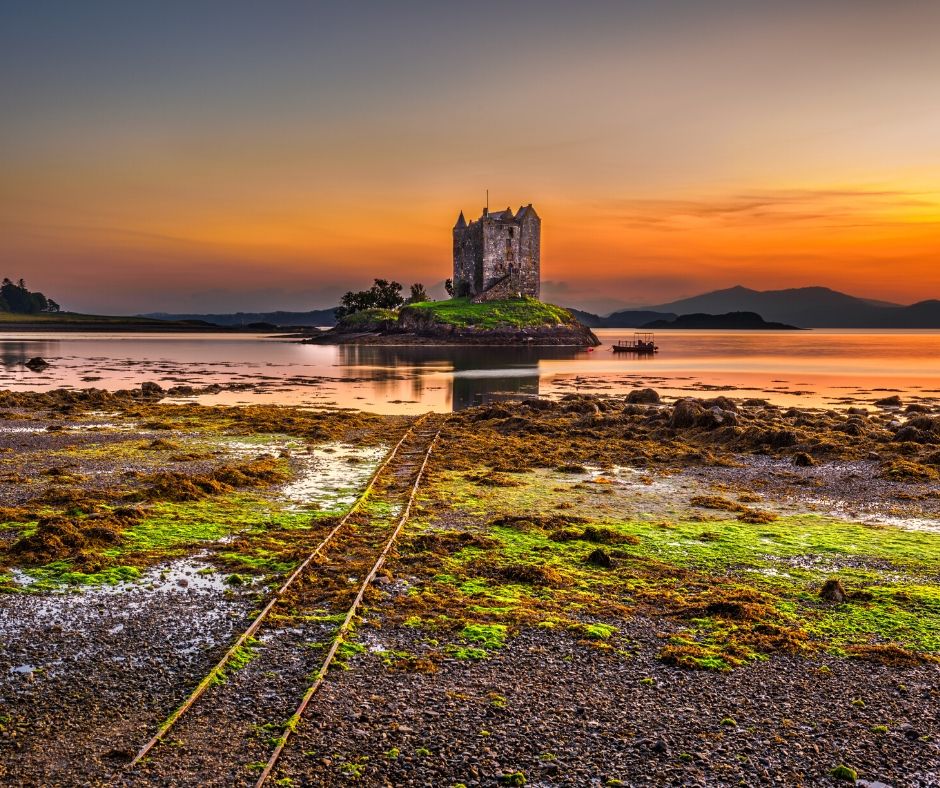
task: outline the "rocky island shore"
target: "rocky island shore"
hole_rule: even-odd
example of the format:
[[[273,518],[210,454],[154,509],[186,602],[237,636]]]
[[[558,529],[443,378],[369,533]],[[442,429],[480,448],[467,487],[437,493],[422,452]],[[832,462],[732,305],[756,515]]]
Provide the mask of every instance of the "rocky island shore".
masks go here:
[[[759,399],[687,398],[665,401],[651,388],[622,396],[567,396],[477,407],[438,419],[440,431],[410,516],[340,655],[315,701],[298,722],[273,777],[282,784],[453,785],[857,785],[932,786],[940,769],[940,412],[935,403],[882,399],[837,410],[781,408]],[[8,784],[252,785],[299,697],[298,686],[319,665],[357,580],[367,573],[356,551],[389,514],[386,487],[374,490],[343,542],[319,562],[270,628],[244,649],[194,710],[143,763],[130,770],[129,759],[212,666],[298,563],[351,506],[414,419],[272,406],[216,407],[167,403],[150,387],[137,392],[0,393],[0,775]],[[221,740],[204,733],[213,718],[227,722]],[[301,603],[323,585],[314,610]]]
[[[530,298],[510,299],[477,304],[462,298],[438,302],[426,302],[404,306],[399,310],[370,309],[354,313],[341,319],[335,328],[306,341],[329,344],[547,346],[596,347],[600,342],[590,329],[579,322],[568,310]]]

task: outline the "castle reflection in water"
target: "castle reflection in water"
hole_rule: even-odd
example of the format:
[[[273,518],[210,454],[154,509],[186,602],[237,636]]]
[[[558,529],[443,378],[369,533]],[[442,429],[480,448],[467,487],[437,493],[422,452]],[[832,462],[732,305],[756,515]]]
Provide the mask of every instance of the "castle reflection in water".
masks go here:
[[[375,383],[386,381],[390,384],[406,379],[412,380],[414,399],[420,400],[422,392],[431,385],[446,385],[450,387],[452,409],[456,411],[498,399],[539,395],[539,361],[571,359],[583,353],[582,349],[570,347],[534,347],[528,348],[480,346],[390,346],[344,345],[339,347],[339,364],[357,369],[360,378]]]

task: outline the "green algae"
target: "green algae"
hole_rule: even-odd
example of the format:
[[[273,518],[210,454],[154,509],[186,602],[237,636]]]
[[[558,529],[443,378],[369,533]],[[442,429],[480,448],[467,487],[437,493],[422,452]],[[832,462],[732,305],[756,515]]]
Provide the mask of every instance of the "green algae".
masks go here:
[[[612,501],[599,502],[582,479],[573,483],[565,473],[538,471],[515,475],[518,483],[510,487],[481,486],[472,480],[481,470],[435,472],[432,495],[439,505],[438,512],[413,524],[420,534],[458,523],[489,541],[485,547],[444,545],[430,559],[436,570],[409,593],[405,612],[430,626],[493,624],[538,626],[545,620],[585,636],[585,627],[600,626],[616,633],[617,620],[638,610],[648,615],[665,615],[676,622],[675,632],[665,639],[660,659],[679,666],[724,671],[777,652],[802,653],[822,649],[836,655],[883,659],[930,658],[940,652],[940,586],[936,585],[940,560],[940,536],[933,533],[860,523],[812,513],[783,515],[767,523],[722,518],[703,521],[691,506],[673,502],[670,517],[652,516],[625,502],[635,491],[628,486],[613,485]],[[534,564],[566,580],[556,585],[504,581],[515,572],[523,577]],[[817,594],[825,581],[836,574],[850,592],[843,604],[825,603]],[[612,557],[613,568],[601,570],[586,563],[587,554],[600,541]],[[459,632],[449,652],[465,658],[482,658]],[[571,517],[576,526],[563,525]]]
[[[27,573],[32,581],[24,590],[36,592],[56,590],[64,586],[92,586],[115,585],[125,582],[137,581],[143,574],[138,567],[126,565],[115,565],[96,572],[84,572],[75,570],[71,561],[54,561],[42,567],[31,568]]]
[[[578,624],[571,629],[581,636],[589,639],[602,641],[609,640],[613,635],[617,633],[618,629],[611,625],[600,623],[591,623],[587,624]]]
[[[500,624],[468,624],[460,631],[460,636],[467,641],[480,644],[481,647],[490,650],[502,648],[505,644],[507,633],[507,629],[506,625]]]
[[[275,503],[261,496],[242,493],[195,501],[179,502],[159,502],[148,508],[142,520],[124,533],[125,543],[121,549],[126,551],[145,550],[169,550],[184,545],[218,540],[230,535],[248,530],[260,531],[281,528],[308,527],[311,516],[302,513],[281,511]]]

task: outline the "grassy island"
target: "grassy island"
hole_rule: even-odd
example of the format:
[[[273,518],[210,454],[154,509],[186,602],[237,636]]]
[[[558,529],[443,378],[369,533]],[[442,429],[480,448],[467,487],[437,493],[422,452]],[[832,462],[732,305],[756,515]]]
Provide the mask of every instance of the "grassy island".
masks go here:
[[[577,319],[566,309],[528,297],[477,303],[468,298],[457,298],[441,301],[424,301],[406,305],[397,310],[384,308],[372,308],[354,312],[342,318],[339,325],[346,330],[386,330],[418,323],[428,326],[436,326],[463,329],[468,328],[481,330],[555,327],[577,325]]]
[[[441,301],[421,301],[405,305],[398,309],[374,308],[359,310],[343,317],[334,331],[321,339],[383,344],[434,343],[511,345],[521,343],[591,346],[599,344],[597,338],[566,309],[528,297],[477,303],[465,297]]]
[[[438,323],[460,327],[474,327],[486,329],[505,327],[519,328],[568,325],[576,322],[574,316],[566,309],[528,297],[479,303],[473,303],[469,298],[456,298],[444,301],[431,301],[416,303],[403,308],[402,313],[410,311],[421,317],[429,318]]]

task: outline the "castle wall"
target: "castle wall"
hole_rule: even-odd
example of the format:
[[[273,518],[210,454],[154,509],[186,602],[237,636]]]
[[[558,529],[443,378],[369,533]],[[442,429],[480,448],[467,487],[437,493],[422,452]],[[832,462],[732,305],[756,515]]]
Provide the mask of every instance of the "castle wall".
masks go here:
[[[530,210],[523,218],[520,231],[519,268],[519,278],[517,290],[525,294],[540,298],[540,219]]]
[[[456,227],[453,230],[453,281],[455,288],[459,282],[468,279],[467,269],[467,265],[469,257],[467,246],[468,234],[466,228]]]
[[[484,286],[484,269],[483,264],[484,250],[484,230],[482,221],[477,221],[472,223],[469,229],[470,241],[470,247],[472,251],[473,261],[469,269],[468,281],[472,283],[472,291],[474,294],[480,292]]]
[[[453,246],[454,262],[453,281],[456,289],[459,282],[470,282],[472,292],[476,292],[482,288],[483,275],[482,270],[482,258],[483,236],[481,224],[477,222],[471,222],[470,226],[463,228],[455,227],[453,233]]]
[[[500,281],[496,280],[497,284],[474,298],[474,302],[483,302],[516,298],[520,292],[516,284],[515,277]]]
[[[483,253],[482,264],[484,289],[510,272],[511,265],[514,279],[517,273],[519,265],[519,254],[520,228],[513,223],[507,223],[496,220],[483,219]]]

